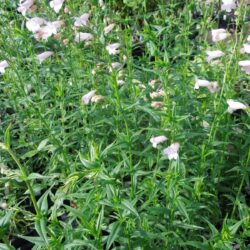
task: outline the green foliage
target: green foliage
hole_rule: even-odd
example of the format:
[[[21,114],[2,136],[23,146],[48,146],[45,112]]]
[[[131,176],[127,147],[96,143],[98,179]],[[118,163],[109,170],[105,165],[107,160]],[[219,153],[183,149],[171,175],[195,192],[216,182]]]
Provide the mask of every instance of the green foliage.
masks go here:
[[[227,99],[235,99],[249,106],[249,76],[238,67],[239,60],[249,60],[249,55],[240,53],[243,44],[247,42],[248,25],[245,21],[250,12],[247,6],[240,4],[234,17],[237,28],[226,41],[214,43],[207,38],[211,29],[221,28],[221,22],[216,16],[226,15],[219,9],[219,2],[206,5],[204,1],[141,1],[133,0],[105,1],[105,6],[101,8],[97,0],[65,1],[59,13],[54,12],[47,1],[36,1],[37,10],[27,13],[25,18],[16,11],[18,4],[13,1],[4,1],[0,8],[0,61],[7,60],[9,65],[0,77],[0,249],[18,249],[21,239],[25,240],[29,249],[146,249],[204,250],[219,249],[249,249],[250,226],[249,219],[249,168],[250,164],[249,107],[231,114],[227,112]],[[37,16],[54,21],[59,18],[65,23],[60,32],[60,36],[52,36],[45,40],[36,40],[26,26],[27,19]],[[195,77],[219,82],[219,91],[212,93],[206,88],[194,89]],[[180,145],[177,159],[169,160],[163,153],[164,149],[177,141]],[[87,12],[91,14],[88,24],[73,30],[75,18]],[[91,33],[94,38],[89,42],[77,43],[74,39],[76,31]],[[208,64],[206,51],[223,50],[224,56]],[[121,44],[118,55],[110,55],[105,46],[117,42]],[[81,98],[92,90],[96,90],[95,98],[86,106]],[[164,135],[168,139],[153,148],[150,138]],[[42,62],[38,62],[36,56],[45,51],[54,51],[53,55]],[[105,34],[104,29],[110,23],[116,24],[113,30]],[[159,92],[165,94],[154,97]],[[69,11],[63,11],[66,5]]]

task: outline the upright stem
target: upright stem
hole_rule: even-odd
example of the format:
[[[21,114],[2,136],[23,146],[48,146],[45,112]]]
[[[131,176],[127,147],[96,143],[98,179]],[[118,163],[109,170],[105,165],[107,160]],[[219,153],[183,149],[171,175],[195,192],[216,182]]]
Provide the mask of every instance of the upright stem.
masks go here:
[[[0,148],[1,148],[10,154],[10,155],[18,166],[22,174],[22,176],[29,191],[32,202],[37,215],[39,218],[42,215],[40,209],[38,207],[37,202],[35,197],[34,192],[28,180],[28,176],[25,169],[17,158],[13,151],[8,147],[5,144],[1,143],[0,144]]]

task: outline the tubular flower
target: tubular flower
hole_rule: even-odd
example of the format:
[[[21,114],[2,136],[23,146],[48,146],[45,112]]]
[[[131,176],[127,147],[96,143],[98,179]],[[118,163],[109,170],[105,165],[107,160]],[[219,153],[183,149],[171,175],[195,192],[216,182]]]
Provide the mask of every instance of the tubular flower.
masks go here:
[[[83,41],[88,41],[93,39],[93,35],[89,33],[78,32],[77,34],[76,32],[75,38],[74,40],[78,43],[82,42]]]
[[[76,17],[76,19],[74,23],[75,28],[76,27],[79,27],[86,26],[88,22],[90,15],[89,13],[85,13],[79,17]]]
[[[64,2],[64,0],[51,0],[53,1],[49,1],[51,2],[49,3],[51,8],[53,8],[56,13],[59,13],[60,9],[61,9]]]
[[[39,61],[40,65],[44,60],[53,55],[53,52],[49,51],[47,51],[42,53],[38,55],[37,56],[37,60]]]
[[[218,42],[226,39],[229,35],[225,29],[215,29],[211,31],[212,37],[212,41],[214,42]]]
[[[156,148],[158,144],[163,142],[167,140],[167,137],[165,136],[158,136],[156,137],[152,137],[150,140],[151,143],[154,148]]]
[[[206,81],[208,80],[203,80],[196,78],[195,83],[194,89],[199,89],[201,87],[205,87],[212,93],[217,92],[219,90],[218,83],[219,82],[213,81],[215,82]]]
[[[111,30],[112,31],[115,26],[115,24],[113,23],[111,24],[110,24],[104,28],[104,34],[108,34]]]
[[[117,49],[121,46],[120,45],[119,43],[114,43],[109,45],[108,46],[107,44],[106,49],[110,55],[115,55],[119,53],[120,51]]]
[[[0,73],[3,74],[5,73],[5,69],[9,66],[8,62],[5,60],[3,61],[1,61],[0,64]]]
[[[241,48],[240,52],[242,53],[246,53],[250,54],[250,44],[243,44],[243,48]]]
[[[25,16],[27,11],[29,11],[34,3],[34,0],[20,0],[19,7],[17,9],[18,13],[19,12],[24,16]]]
[[[239,61],[238,63],[241,68],[241,70],[245,72],[246,74],[250,74],[250,60],[245,60],[243,61]]]
[[[168,147],[163,150],[163,155],[167,156],[169,160],[173,160],[171,159],[177,160],[178,156],[179,147],[180,147],[179,143],[177,142],[178,143],[174,143],[172,144]]]
[[[225,55],[222,51],[218,50],[214,50],[216,51],[206,51],[207,57],[207,61],[210,62],[214,59],[220,58],[221,57]]]
[[[231,99],[227,100],[228,107],[227,112],[232,113],[237,110],[244,110],[248,107],[246,105],[240,102],[235,101]]]
[[[224,11],[230,12],[235,9],[236,9],[236,4],[235,0],[222,0],[221,10],[226,10]]]
[[[92,97],[95,95],[96,91],[97,90],[93,90],[89,92],[82,97],[82,102],[86,105],[88,105],[90,102]]]

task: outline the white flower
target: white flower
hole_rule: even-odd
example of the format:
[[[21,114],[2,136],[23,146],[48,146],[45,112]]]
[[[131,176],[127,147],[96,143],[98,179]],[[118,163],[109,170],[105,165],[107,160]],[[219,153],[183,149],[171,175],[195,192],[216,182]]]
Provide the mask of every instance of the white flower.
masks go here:
[[[104,1],[103,0],[99,0],[99,5],[100,7],[104,7]]]
[[[88,41],[92,39],[93,39],[93,35],[89,33],[78,32],[77,34],[76,32],[75,38],[74,40],[79,43],[80,42],[84,41]]]
[[[195,80],[195,84],[194,89],[199,89],[201,87],[205,87],[212,93],[217,92],[219,90],[218,86],[218,82],[214,81],[215,82],[206,81],[208,80],[203,80],[196,78]]]
[[[174,143],[172,144],[168,147],[163,150],[163,154],[168,157],[169,160],[173,160],[172,159],[176,160],[178,158],[178,154],[179,148],[180,147],[179,143]]]
[[[243,48],[239,51],[242,53],[246,53],[250,54],[250,44],[243,44]]]
[[[51,0],[49,4],[51,8],[53,8],[56,13],[58,13],[60,10],[63,4],[64,0]]]
[[[125,81],[123,80],[117,80],[117,84],[120,86],[124,85],[125,83]]]
[[[229,35],[225,29],[215,29],[211,31],[212,37],[212,41],[215,42],[221,41],[226,39]]]
[[[7,209],[8,208],[8,204],[5,202],[1,202],[0,204],[0,208],[3,209]]]
[[[208,129],[210,126],[208,122],[204,120],[202,122],[202,126],[204,129]]]
[[[108,46],[107,44],[106,49],[110,55],[115,55],[119,53],[120,51],[117,49],[121,46],[120,45],[119,43],[114,43],[109,45]]]
[[[5,73],[5,69],[9,66],[8,62],[5,60],[3,61],[1,61],[0,64],[0,73],[3,74]]]
[[[85,13],[79,17],[76,17],[76,19],[74,25],[75,27],[79,27],[86,26],[88,22],[90,15],[89,13]]]
[[[30,10],[30,9],[34,3],[34,0],[20,0],[19,7],[17,9],[18,12],[22,13],[23,16],[25,16],[27,11]]]
[[[250,34],[247,38],[247,42],[250,42]]]
[[[110,24],[104,28],[104,33],[107,34],[115,27],[115,24],[113,23],[111,24]]]
[[[37,56],[37,60],[40,62],[38,63],[42,63],[44,60],[53,55],[53,52],[49,51],[47,51],[42,53],[38,55]]]
[[[231,99],[230,99],[228,100],[227,101],[228,107],[227,112],[232,113],[237,110],[241,109],[245,110],[247,107],[247,106],[240,102],[235,101]]]
[[[224,10],[228,12],[231,12],[231,10],[236,9],[236,5],[235,0],[222,0],[221,10]]]
[[[95,94],[96,90],[93,90],[89,92],[82,97],[82,102],[86,105],[88,105],[90,103],[91,99]]]
[[[44,19],[39,17],[35,17],[30,19],[26,22],[26,28],[33,33],[34,33],[38,32],[42,25],[46,24],[48,22]]]
[[[224,54],[223,52],[219,50],[214,50],[216,51],[206,51],[207,57],[207,61],[209,62],[213,60],[214,59],[220,58],[220,57],[224,55]]]
[[[241,68],[241,70],[245,72],[246,74],[250,74],[250,60],[247,60],[243,61],[239,61],[239,63],[238,63]]]
[[[152,145],[152,147],[157,148],[157,146],[158,144],[163,142],[167,140],[167,137],[165,136],[158,136],[156,137],[152,137],[150,140],[150,141]]]

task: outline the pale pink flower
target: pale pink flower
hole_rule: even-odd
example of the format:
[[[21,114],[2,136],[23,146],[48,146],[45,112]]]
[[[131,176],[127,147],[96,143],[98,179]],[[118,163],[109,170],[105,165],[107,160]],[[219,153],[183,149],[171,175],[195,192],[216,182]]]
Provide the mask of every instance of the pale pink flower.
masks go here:
[[[57,34],[55,33],[54,33],[52,29],[49,26],[45,26],[41,28],[37,31],[39,32],[36,32],[34,36],[36,40],[48,40],[48,38],[54,34]]]
[[[155,108],[159,108],[163,106],[163,103],[162,102],[154,101],[152,102],[151,103],[151,107]]]
[[[24,17],[25,16],[27,11],[29,11],[33,4],[34,4],[34,0],[20,0],[19,7],[18,6],[17,11],[21,13]]]
[[[65,5],[64,12],[66,14],[70,14],[70,11],[68,7],[66,6]]]
[[[90,103],[91,99],[95,94],[96,90],[93,90],[89,92],[82,97],[82,102],[86,105],[88,105]]]
[[[8,62],[5,60],[3,61],[1,61],[0,64],[0,73],[3,74],[5,73],[5,69],[9,66]]]
[[[44,25],[48,22],[44,19],[39,17],[35,17],[30,19],[26,22],[26,28],[33,33],[34,33],[38,32],[42,25]]]
[[[94,103],[98,103],[102,101],[103,99],[104,101],[104,97],[100,95],[95,95],[91,98],[91,102]]]
[[[152,137],[150,140],[150,141],[152,145],[152,147],[157,148],[157,146],[158,144],[163,142],[167,140],[167,137],[165,136],[158,136],[156,137]]]
[[[206,51],[207,57],[207,61],[210,62],[214,59],[220,58],[221,57],[225,55],[222,51],[218,50],[214,50],[216,51]]]
[[[196,78],[195,80],[195,84],[194,89],[199,89],[201,87],[205,87],[212,93],[217,92],[219,90],[218,83],[219,82],[213,81],[215,82],[206,81],[208,80],[203,80]]]
[[[120,45],[119,43],[114,43],[109,45],[108,46],[107,44],[106,49],[110,55],[115,55],[119,53],[120,51],[117,49],[121,46]]]
[[[64,45],[68,45],[69,43],[69,39],[64,39],[63,42]]]
[[[238,63],[241,68],[241,70],[245,72],[246,74],[250,74],[250,60],[245,60],[243,61],[239,61]]]
[[[165,94],[164,90],[160,89],[160,90],[150,93],[150,97],[153,99],[165,96]]]
[[[174,143],[172,144],[168,147],[163,150],[163,154],[168,157],[169,160],[173,160],[171,159],[177,160],[178,156],[179,147],[180,147],[179,143],[177,142],[178,143]]]
[[[242,53],[246,53],[250,54],[250,44],[243,44],[243,48],[241,48],[240,52]]]
[[[89,13],[85,13],[79,17],[76,17],[76,19],[74,23],[75,28],[76,27],[79,27],[86,26],[88,22],[90,15]]]
[[[37,56],[37,60],[40,62],[38,63],[42,63],[44,60],[53,55],[53,52],[49,51],[47,51],[42,53],[38,55]]]
[[[158,79],[152,79],[154,80],[150,80],[149,85],[152,87],[154,87],[156,84],[162,82]]]
[[[226,39],[229,35],[225,29],[215,29],[211,31],[212,37],[212,41],[215,42],[221,41]]]
[[[79,43],[79,42],[92,40],[93,39],[93,35],[89,33],[78,32],[77,34],[76,32],[75,38],[74,40]]]
[[[221,10],[226,10],[224,11],[230,12],[235,9],[236,9],[236,4],[235,0],[222,0]]]
[[[228,107],[227,112],[232,113],[237,110],[244,110],[248,107],[246,105],[240,102],[235,101],[231,99],[227,100]]]
[[[115,26],[115,24],[113,23],[111,24],[110,24],[104,28],[104,33],[107,34],[111,31],[112,31]]]
[[[48,26],[52,28],[54,32],[57,32],[57,29],[61,28],[64,24],[64,21],[60,20],[56,20],[58,21],[48,22]]]
[[[39,40],[44,39],[42,40],[47,40],[48,38],[54,34],[56,34],[58,29],[64,24],[64,22],[59,20],[59,21],[50,22],[46,22],[46,25],[42,26],[34,35],[35,39]]]
[[[49,4],[51,8],[53,8],[56,13],[59,13],[60,9],[61,9],[64,2],[64,0],[51,0]]]

